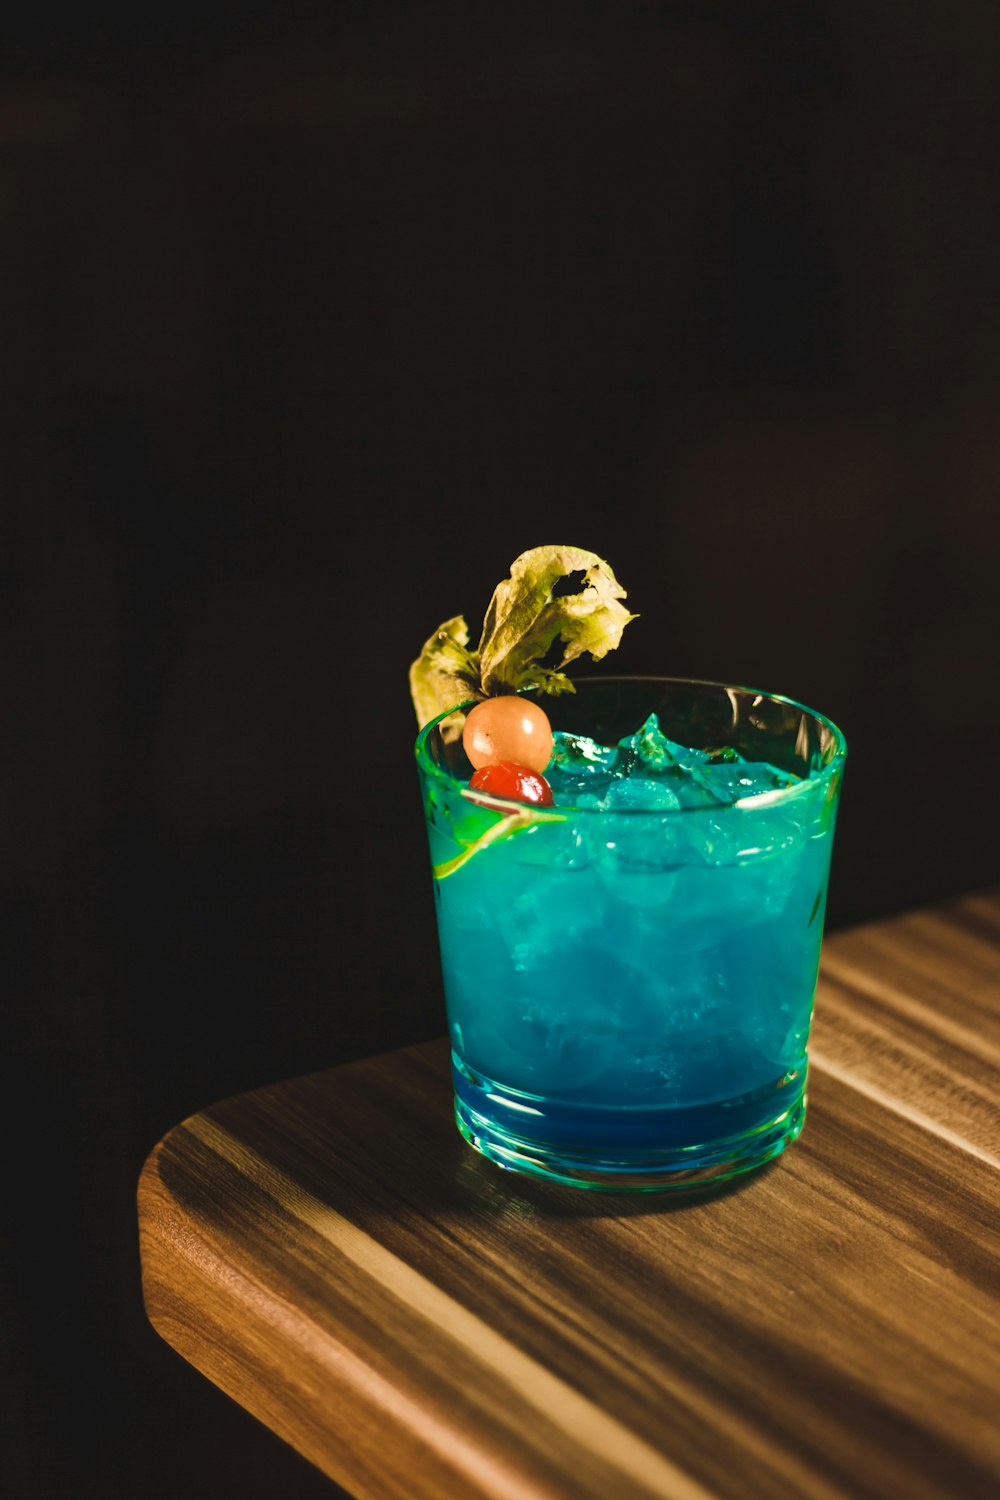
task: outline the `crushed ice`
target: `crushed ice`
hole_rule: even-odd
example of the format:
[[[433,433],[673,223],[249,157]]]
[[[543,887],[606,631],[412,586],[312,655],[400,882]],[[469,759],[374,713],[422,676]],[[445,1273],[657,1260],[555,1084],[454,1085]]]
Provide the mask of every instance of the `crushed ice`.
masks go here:
[[[634,734],[622,738],[615,746],[606,746],[588,737],[555,731],[553,757],[546,774],[557,804],[611,811],[640,810],[658,812],[691,807],[715,807],[794,786],[800,778],[766,763],[746,760],[731,746],[693,748],[671,740],[663,731],[654,712]]]

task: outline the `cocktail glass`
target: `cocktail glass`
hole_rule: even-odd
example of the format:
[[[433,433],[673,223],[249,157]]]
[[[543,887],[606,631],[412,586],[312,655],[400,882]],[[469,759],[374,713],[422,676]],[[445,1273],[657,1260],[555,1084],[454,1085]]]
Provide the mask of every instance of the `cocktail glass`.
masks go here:
[[[503,1167],[595,1190],[684,1188],[752,1170],[782,1151],[803,1129],[808,1050],[834,829],[846,749],[843,734],[827,718],[789,699],[741,687],[680,679],[603,677],[577,680],[575,694],[539,700],[557,728],[613,747],[655,715],[669,739],[724,760],[733,753],[795,776],[792,784],[708,805],[653,807],[655,784],[638,791],[639,805],[608,810],[576,805],[538,808],[469,791],[470,766],[459,739],[447,737],[438,718],[421,731],[415,744],[429,838],[459,1132],[475,1149]]]

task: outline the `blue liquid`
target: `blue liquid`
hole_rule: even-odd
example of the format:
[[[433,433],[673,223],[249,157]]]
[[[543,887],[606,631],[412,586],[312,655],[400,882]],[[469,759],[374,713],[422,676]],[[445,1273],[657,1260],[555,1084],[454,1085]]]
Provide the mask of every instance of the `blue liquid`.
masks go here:
[[[564,822],[540,823],[483,845],[435,882],[443,974],[453,1051],[458,1122],[465,1137],[500,1164],[593,1186],[655,1186],[744,1170],[777,1153],[801,1129],[807,1046],[819,957],[833,827],[833,802],[826,789],[804,783],[791,794],[757,806],[725,806],[654,813],[566,812]],[[429,810],[432,858],[439,869],[481,835],[498,815],[465,804]]]

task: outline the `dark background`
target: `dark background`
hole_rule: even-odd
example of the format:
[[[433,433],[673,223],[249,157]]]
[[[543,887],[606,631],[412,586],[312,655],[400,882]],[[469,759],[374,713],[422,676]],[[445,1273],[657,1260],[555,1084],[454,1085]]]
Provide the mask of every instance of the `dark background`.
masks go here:
[[[229,1093],[440,1033],[443,1016],[406,685],[408,661],[442,617],[465,610],[474,628],[515,554],[539,542],[574,542],[610,559],[641,617],[625,634],[621,669],[723,678],[800,697],[841,723],[851,744],[828,916],[831,928],[995,881],[1000,813],[995,588],[1000,470],[1000,329],[995,222],[1000,110],[995,4],[860,4],[399,5],[82,7],[72,18],[34,11],[6,24],[0,58],[0,418],[3,424],[3,879],[6,1071],[14,1090],[7,1137],[4,1399],[16,1496],[329,1496],[330,1487],[159,1343],[141,1313],[133,1191],[146,1151],[179,1118]]]

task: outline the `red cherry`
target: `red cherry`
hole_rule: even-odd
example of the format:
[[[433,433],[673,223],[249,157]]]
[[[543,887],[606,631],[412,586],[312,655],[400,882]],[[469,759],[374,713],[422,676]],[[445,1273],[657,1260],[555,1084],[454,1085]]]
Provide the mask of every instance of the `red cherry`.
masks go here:
[[[508,760],[504,760],[497,763],[481,767],[475,771],[469,782],[470,789],[482,791],[493,796],[513,799],[542,806],[553,806],[553,794],[545,777],[528,766]]]

